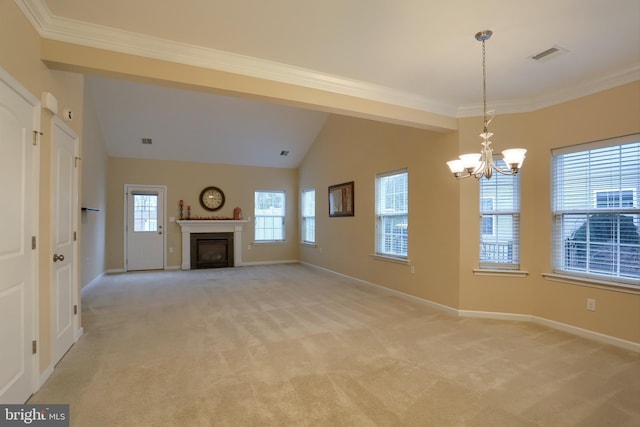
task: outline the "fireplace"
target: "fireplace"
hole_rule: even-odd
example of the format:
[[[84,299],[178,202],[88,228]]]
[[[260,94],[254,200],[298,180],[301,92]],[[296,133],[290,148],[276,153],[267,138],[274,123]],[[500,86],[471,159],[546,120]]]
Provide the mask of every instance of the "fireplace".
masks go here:
[[[191,255],[190,265],[192,269],[218,268],[234,266],[234,233],[227,232],[225,233],[192,233],[190,237]]]
[[[181,228],[182,234],[182,270],[202,268],[235,267],[243,265],[242,258],[242,229],[247,220],[181,220],[176,221]],[[194,239],[198,240],[203,237],[203,243],[199,248],[193,245]]]

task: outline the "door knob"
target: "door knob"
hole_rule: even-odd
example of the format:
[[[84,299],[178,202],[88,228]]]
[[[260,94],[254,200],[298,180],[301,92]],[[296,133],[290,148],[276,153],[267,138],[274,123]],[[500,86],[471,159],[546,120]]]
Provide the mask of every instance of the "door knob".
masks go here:
[[[54,253],[53,260],[54,262],[61,261],[65,260],[64,259],[64,255],[60,254],[61,255],[55,254]]]

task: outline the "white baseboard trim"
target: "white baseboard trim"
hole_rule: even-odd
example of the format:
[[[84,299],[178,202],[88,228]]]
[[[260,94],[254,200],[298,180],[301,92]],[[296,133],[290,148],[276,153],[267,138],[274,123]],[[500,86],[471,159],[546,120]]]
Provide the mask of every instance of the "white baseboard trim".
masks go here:
[[[492,312],[469,310],[457,310],[459,317],[480,318],[500,320],[518,321],[531,322],[534,320],[534,316],[521,314],[512,313],[496,312]]]
[[[107,272],[103,272],[97,276],[92,280],[81,288],[80,291],[81,294],[87,289],[93,286],[94,285],[107,274],[109,274]]]
[[[181,270],[181,266],[179,265],[176,265],[172,266],[167,266],[166,265],[165,270],[170,270],[172,271],[177,270]]]
[[[54,367],[55,366],[51,365],[45,369],[40,375],[39,379],[39,383],[38,390],[41,388],[52,374],[54,370]]]
[[[428,300],[412,295],[370,282],[364,280],[315,265],[300,261],[299,263],[309,267],[321,270],[353,280],[389,293],[424,304],[434,309],[454,315],[458,315],[458,311],[455,308]]]
[[[464,310],[458,310],[460,317],[493,319],[500,320],[531,322],[574,335],[611,345],[639,353],[640,353],[640,343],[637,343],[575,326],[536,316],[511,313],[491,312]]]
[[[300,261],[296,260],[278,260],[274,261],[268,261],[248,262],[244,262],[240,265],[238,266],[254,266],[265,265],[286,264],[297,263]]]
[[[424,304],[437,310],[456,315],[460,317],[494,319],[498,320],[531,322],[575,335],[635,352],[640,354],[640,343],[630,341],[571,325],[536,316],[523,314],[496,312],[492,312],[469,310],[461,310],[385,287],[350,276],[322,267],[301,261],[300,263],[309,267],[318,269],[344,277],[380,289],[405,297]]]
[[[74,338],[76,340],[73,342],[77,342],[83,334],[84,332],[83,327],[81,327],[76,330]]]
[[[608,344],[638,353],[640,353],[640,343],[637,343],[608,335],[589,330],[540,317],[534,316],[533,318],[533,322],[545,326],[589,339],[591,339],[603,343]]]

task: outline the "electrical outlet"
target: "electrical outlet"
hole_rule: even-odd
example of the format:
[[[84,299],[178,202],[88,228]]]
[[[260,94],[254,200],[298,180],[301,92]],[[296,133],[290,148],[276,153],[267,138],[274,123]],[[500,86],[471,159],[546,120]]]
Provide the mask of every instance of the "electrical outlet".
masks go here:
[[[591,298],[587,298],[586,303],[586,309],[590,311],[596,311],[596,300]]]
[[[172,247],[169,248],[169,253],[172,254],[174,253],[174,248]]]
[[[413,274],[415,273],[415,269],[413,265],[411,265],[410,268],[410,273]]]

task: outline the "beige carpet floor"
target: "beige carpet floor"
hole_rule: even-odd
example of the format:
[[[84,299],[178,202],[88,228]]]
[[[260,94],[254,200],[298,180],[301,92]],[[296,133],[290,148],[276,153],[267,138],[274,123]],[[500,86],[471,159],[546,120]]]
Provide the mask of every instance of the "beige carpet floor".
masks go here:
[[[83,292],[83,336],[63,358],[48,381],[28,403],[70,403],[71,426],[557,426],[640,426],[640,355],[530,323],[454,317],[416,301],[324,271],[298,264],[190,271],[134,273],[106,276]]]

